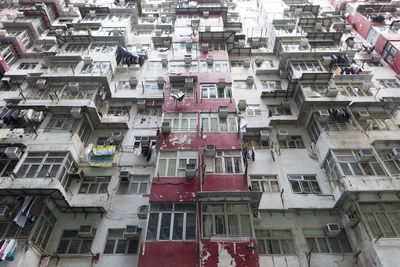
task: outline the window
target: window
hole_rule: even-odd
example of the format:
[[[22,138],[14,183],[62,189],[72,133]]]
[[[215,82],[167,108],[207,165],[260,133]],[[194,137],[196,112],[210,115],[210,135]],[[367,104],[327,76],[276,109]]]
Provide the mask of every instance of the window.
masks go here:
[[[320,194],[321,192],[317,179],[315,175],[288,175],[288,178],[294,193],[309,193]]]
[[[207,204],[202,204],[202,219],[203,237],[205,238],[215,236],[233,236],[242,235],[247,236],[251,234],[251,226],[250,215],[251,217],[250,209],[248,203],[211,203]]]
[[[269,145],[268,140],[261,140],[259,135],[247,135],[247,133],[251,133],[247,131],[246,135],[244,135],[242,140],[242,144],[248,144],[248,146],[251,150],[252,147],[254,147],[254,149],[265,149],[269,148]]]
[[[171,61],[169,64],[169,72],[172,73],[183,73],[194,72],[198,72],[198,62],[193,60],[191,64],[189,65],[188,65],[183,62],[177,62]]]
[[[123,117],[125,116],[129,116],[130,107],[126,106],[111,106],[108,111],[107,114],[109,116],[119,116]]]
[[[380,88],[400,88],[400,82],[396,79],[380,79],[382,80],[377,80],[379,83]]]
[[[246,110],[247,117],[248,116],[260,116],[261,114],[260,105],[250,104],[252,105],[247,105]]]
[[[196,205],[193,203],[153,203],[150,208],[147,233],[146,240],[194,240],[196,237]]]
[[[60,241],[57,249],[57,253],[60,254],[82,254],[89,253],[90,251],[93,240],[93,237],[87,238],[83,238],[78,236],[79,230],[64,230]]]
[[[236,116],[232,113],[228,114],[227,118],[220,118],[218,114],[219,113],[201,113],[200,118],[201,116],[202,130],[204,132],[236,132],[238,131],[237,120]]]
[[[184,98],[186,98],[190,99],[194,98],[194,89],[192,88],[187,88],[183,82],[176,82],[172,84],[171,90],[171,94],[175,93],[179,93],[181,92],[185,94]],[[173,99],[172,97],[169,98]]]
[[[107,193],[107,189],[110,181],[110,177],[105,177],[99,176],[101,177],[85,177],[82,182],[78,193],[83,194],[100,194]]]
[[[117,91],[120,90],[133,90],[137,88],[132,86],[131,86],[129,81],[120,81],[118,82]]]
[[[66,48],[65,47],[65,52],[70,53],[83,53],[87,50],[88,46],[88,44],[68,44]]]
[[[286,140],[280,141],[279,142],[280,148],[291,149],[303,149],[305,148],[304,143],[301,136],[289,136]]]
[[[1,54],[6,62],[8,66],[11,66],[17,59],[16,55],[15,55],[13,50],[11,46],[12,45],[5,47],[1,52]]]
[[[274,116],[291,115],[291,112],[290,107],[283,107],[280,105],[268,105],[269,109],[269,117]]]
[[[251,84],[251,85],[245,80],[235,80],[233,83],[233,88],[236,89],[255,89],[254,84]]]
[[[69,190],[68,189],[71,183],[71,180],[68,172],[74,168],[74,163],[71,156],[68,152],[29,152],[23,163],[19,169],[17,173],[17,178],[54,178],[58,179],[65,190]]]
[[[91,64],[85,64],[81,71],[81,74],[95,74],[103,76],[109,76],[111,73],[111,66],[110,62],[94,62]]]
[[[218,151],[214,160],[215,166],[215,173],[226,174],[239,173],[243,173],[243,167],[242,156],[241,151],[237,150],[233,150],[229,151]]]
[[[139,246],[139,240],[138,238],[130,239],[124,238],[124,233],[125,229],[108,229],[108,234],[104,250],[104,254],[136,254]],[[141,231],[141,229],[138,230]]]
[[[393,155],[392,151],[390,150],[379,150],[378,152],[379,156],[383,162],[384,164],[392,175],[399,175],[400,173],[400,159],[398,158],[396,159]]]
[[[201,61],[200,64],[200,72],[229,72],[229,63],[226,61],[213,61],[215,62],[211,65],[210,65],[205,61]]]
[[[56,114],[51,117],[51,118],[45,129],[46,132],[67,132],[74,129],[74,120],[71,115],[72,114]]]
[[[257,241],[259,254],[275,255],[278,254],[296,254],[292,234],[290,230],[260,230],[256,229],[255,233]]]
[[[344,230],[337,236],[333,237],[327,237],[323,229],[304,229],[303,231],[307,242],[309,251],[313,253],[352,253],[351,247]]]
[[[156,80],[154,80],[146,79],[143,83],[144,90],[156,90],[163,89],[163,86],[160,86],[158,85]],[[142,87],[139,83],[138,85],[141,90],[142,88]],[[154,71],[153,69],[152,71]]]
[[[134,142],[134,148],[140,148],[142,144],[146,144],[149,143],[148,147],[152,148],[151,147],[156,145],[156,141],[157,137],[153,136],[136,136]]]
[[[354,96],[354,97],[358,96],[362,97],[363,96],[373,96],[369,88],[363,88],[362,84],[359,82],[349,82],[343,83],[338,82],[336,85],[338,89],[340,94],[346,96]]]
[[[149,177],[147,176],[138,176],[134,175],[136,176],[132,176],[126,180],[122,180],[121,178],[119,184],[118,189],[118,194],[147,194],[147,193],[149,186]]]
[[[19,160],[11,160],[3,153],[0,153],[0,177],[8,177],[10,173],[12,173]],[[3,151],[4,152],[4,150],[7,148],[4,148]]]
[[[45,249],[50,236],[54,227],[56,223],[56,218],[51,211],[47,206],[45,206],[43,211],[39,218],[37,219],[38,223],[36,224],[36,228],[33,233],[32,236],[31,241],[35,243],[40,247],[43,249]]]
[[[294,62],[290,65],[292,65],[292,69],[295,71],[307,72],[311,72],[322,71],[322,69],[318,62]]]
[[[161,101],[157,101],[153,100],[155,101],[146,101],[145,107],[143,110],[139,110],[138,113],[138,115],[152,116],[161,117],[162,113],[162,103]],[[142,121],[141,123],[143,123]]]
[[[250,178],[251,185],[252,191],[265,192],[280,192],[280,189],[278,181],[277,176],[271,175],[251,175]]]
[[[90,53],[104,53],[111,54],[115,52],[117,48],[117,46],[116,45],[100,44],[92,44],[90,47]]]
[[[207,99],[226,98],[230,98],[231,96],[231,90],[230,86],[226,86],[223,88],[216,88],[218,87],[214,84],[202,84],[201,87],[201,96],[203,99]]]
[[[385,47],[383,51],[382,56],[388,63],[392,64],[395,57],[396,57],[398,50],[393,43],[397,43],[398,44],[400,42],[388,42]]]
[[[261,81],[262,87],[263,89],[270,90],[275,90],[279,89],[278,90],[282,89],[281,84],[281,82],[279,81],[263,80]]]
[[[29,220],[25,223],[25,227],[21,227],[14,222],[0,222],[0,236],[2,239],[15,238],[27,239],[29,236],[33,227],[34,223]],[[2,206],[1,208],[2,212],[4,210],[4,206]]]
[[[21,63],[18,67],[18,69],[22,70],[35,69],[38,64],[39,63]]]
[[[187,165],[195,166],[195,169],[197,169],[197,164],[198,152],[196,151],[183,150],[177,151],[167,151],[163,150],[165,151],[160,151],[159,156],[158,168],[157,173],[160,177],[185,177],[185,170]]]
[[[198,114],[194,113],[165,113],[163,122],[169,122],[170,126],[172,126],[172,130],[175,131],[197,131],[198,123]]]

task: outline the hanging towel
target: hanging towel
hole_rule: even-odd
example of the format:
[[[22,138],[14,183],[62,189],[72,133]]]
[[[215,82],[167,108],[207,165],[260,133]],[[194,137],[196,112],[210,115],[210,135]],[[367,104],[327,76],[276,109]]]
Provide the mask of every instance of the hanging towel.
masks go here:
[[[9,252],[14,248],[15,240],[16,239],[11,239],[3,253],[1,259],[3,261],[5,260]]]
[[[20,227],[24,227],[28,217],[29,216],[23,215],[23,211],[28,211],[30,208],[33,198],[32,196],[27,196],[20,210],[17,215],[14,219],[14,223],[15,221]]]
[[[0,259],[2,258],[4,254],[6,249],[7,249],[8,243],[9,245],[10,240],[6,240],[3,244],[0,251]]]
[[[40,266],[38,267],[47,267],[49,264],[51,257],[52,256],[48,256],[44,258],[40,261]]]
[[[7,254],[5,258],[5,260],[9,261],[13,261],[15,257],[15,253],[17,246],[17,240],[13,240],[15,241],[12,248],[11,249]]]

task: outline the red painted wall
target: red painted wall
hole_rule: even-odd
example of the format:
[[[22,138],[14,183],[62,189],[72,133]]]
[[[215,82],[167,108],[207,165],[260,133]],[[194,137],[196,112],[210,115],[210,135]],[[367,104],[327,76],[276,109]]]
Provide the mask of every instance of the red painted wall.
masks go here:
[[[244,174],[225,174],[221,175],[211,174],[210,175],[206,175],[204,180],[203,191],[249,191],[248,187],[247,182],[244,178]]]
[[[353,22],[350,22],[355,24],[355,28],[358,33],[365,39],[368,33],[371,26],[372,25],[378,25],[382,23],[374,23],[369,20],[360,13],[358,12],[356,12],[354,16]]]
[[[384,35],[381,34],[378,38],[378,39],[375,45],[375,50],[378,54],[382,54],[383,51],[386,45],[388,40],[386,39]]]
[[[221,266],[230,266],[227,264],[231,264],[231,266],[244,267],[255,267],[259,266],[259,258],[257,250],[250,250],[245,247],[250,244],[247,242],[212,242],[206,239],[201,240],[203,246],[201,255],[202,259],[201,267],[217,267],[220,260],[222,261],[224,259],[220,259],[219,254],[224,250],[233,258],[236,265],[233,264],[233,259],[232,261]],[[256,243],[255,240],[251,240],[252,246],[256,247]]]
[[[143,242],[140,249],[139,259],[138,266],[145,267],[198,267],[199,265],[198,253],[196,251],[196,245],[195,241],[158,241],[151,241],[149,242]]]
[[[396,74],[400,74],[400,52],[398,52],[394,59],[392,63],[389,63],[389,64],[396,73]]]
[[[150,202],[192,202],[196,201],[196,192],[200,191],[200,181],[198,177],[194,178],[185,178],[181,177],[179,178],[171,177],[166,178],[155,178],[152,183],[151,190],[150,198]]]

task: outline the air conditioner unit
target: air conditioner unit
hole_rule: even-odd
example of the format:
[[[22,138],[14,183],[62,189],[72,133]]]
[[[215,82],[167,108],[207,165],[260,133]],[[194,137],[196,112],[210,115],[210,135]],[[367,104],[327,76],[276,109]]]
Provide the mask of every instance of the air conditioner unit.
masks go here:
[[[113,132],[111,136],[114,141],[117,142],[122,142],[123,138],[123,135],[121,131],[116,131],[114,132]]]
[[[353,228],[354,227],[359,223],[359,219],[355,216],[353,215],[345,214],[342,218],[342,223],[344,227],[349,227]]]
[[[263,60],[263,57],[261,56],[256,56],[255,58],[255,62],[258,66],[262,64]]]
[[[286,108],[290,108],[290,100],[286,98],[282,99],[281,103],[281,107]]]
[[[8,206],[0,206],[0,221],[3,222],[7,221],[7,222],[11,220],[10,215],[9,217],[10,210]]]
[[[392,153],[394,158],[396,159],[400,159],[400,148],[393,148]]]
[[[209,44],[207,43],[201,43],[201,51],[204,52],[208,52],[209,46]]]
[[[190,55],[185,55],[184,58],[184,62],[186,65],[190,65],[192,62],[192,56]]]
[[[358,152],[358,160],[361,162],[366,162],[370,161],[370,160],[375,158],[373,153],[371,149],[363,149]]]
[[[156,36],[161,36],[162,34],[162,29],[156,29],[155,32]]]
[[[138,218],[141,219],[147,219],[147,215],[149,211],[149,206],[147,205],[141,205],[143,206],[139,206],[138,209]]]
[[[238,106],[238,110],[241,111],[245,111],[247,107],[247,103],[246,100],[242,100],[244,99],[240,100],[239,99]]]
[[[357,118],[359,122],[360,120],[360,122],[365,121],[370,118],[370,115],[368,111],[359,111],[357,114]]]
[[[84,56],[83,61],[85,65],[92,64],[93,62],[93,58],[90,56]]]
[[[120,181],[124,182],[128,182],[129,181],[129,177],[130,175],[129,171],[120,171],[119,176]]]
[[[244,48],[246,46],[246,42],[245,39],[240,39],[238,42],[239,49],[240,48]]]
[[[90,225],[81,225],[78,234],[79,237],[87,238],[94,237],[96,231],[94,227]]]
[[[247,68],[248,67],[250,67],[251,60],[249,59],[245,59],[243,62],[243,66]]]
[[[194,86],[194,82],[193,78],[185,78],[185,88],[190,89],[192,89]]]
[[[124,238],[130,239],[134,238],[138,238],[139,236],[140,235],[138,226],[134,225],[127,225],[125,230],[124,233]]]
[[[18,18],[22,18],[26,16],[25,15],[23,12],[17,12],[16,14]]]
[[[330,237],[335,236],[336,236],[341,233],[341,230],[339,224],[334,223],[330,223],[326,225],[324,229],[325,230],[325,234]]]
[[[162,122],[162,124],[161,129],[162,133],[170,133],[172,129],[171,125],[170,127],[170,122]]]
[[[371,62],[375,63],[379,63],[380,62],[380,58],[381,58],[379,54],[375,53],[372,53],[371,60]]]
[[[96,17],[96,13],[95,10],[90,10],[89,12],[89,16],[92,17]]]
[[[203,11],[203,16],[204,18],[208,18],[209,16],[209,11]]]
[[[206,157],[215,157],[216,155],[216,146],[212,144],[207,144],[205,150],[204,154],[205,154]]]
[[[328,110],[319,110],[318,115],[319,113],[318,120],[318,121],[323,122],[327,121],[330,117],[330,114]]]
[[[136,87],[136,86],[138,83],[138,78],[136,77],[130,77],[129,82],[132,87]]]
[[[81,108],[82,107],[72,107],[70,111],[72,118],[76,119],[80,119],[82,117]]]
[[[72,179],[78,179],[78,180],[83,178],[84,176],[84,175],[83,171],[79,168],[80,169],[76,169],[69,172],[69,177]]]
[[[338,89],[335,87],[328,87],[327,94],[328,97],[336,97],[338,94]]]
[[[214,61],[214,60],[213,56],[207,56],[207,65],[213,65]]]
[[[161,59],[161,62],[163,67],[167,67],[168,65],[168,58],[164,57]]]
[[[185,177],[188,178],[195,178],[197,173],[196,166],[196,164],[186,164],[185,173]]]
[[[69,82],[68,84],[68,88],[71,92],[75,93],[79,92],[79,83],[77,82]]]
[[[368,90],[372,87],[372,83],[371,82],[367,82],[363,81],[361,84],[361,89],[364,90]]]
[[[16,18],[16,14],[12,13],[10,13],[6,15],[8,20],[12,20]]]
[[[68,7],[69,11],[74,11],[74,6],[71,4],[69,4]]]
[[[225,78],[220,78],[218,81],[217,85],[218,89],[222,89],[225,88],[226,84],[226,82]]]
[[[210,32],[211,31],[211,27],[212,26],[209,25],[205,26],[205,30],[206,32]]]
[[[38,79],[36,82],[36,86],[41,89],[47,88],[47,84],[45,79]]]
[[[166,23],[167,18],[166,15],[161,15],[161,21],[162,23]]]
[[[185,45],[186,45],[186,49],[189,50],[193,49],[192,48],[192,40],[186,40]]]
[[[162,86],[164,85],[165,81],[163,76],[159,76],[157,79],[157,85],[161,87]]]
[[[247,85],[252,86],[254,83],[254,77],[252,76],[247,76],[247,77],[246,81]]]
[[[269,139],[269,131],[267,130],[260,130],[260,140],[263,141],[268,141]]]
[[[303,12],[303,9],[301,8],[298,8],[294,9],[294,13],[293,11],[294,15],[298,15]]]
[[[20,148],[18,147],[7,147],[4,153],[8,159],[15,160],[19,160],[21,158],[22,154],[22,152]]]
[[[218,112],[219,114],[219,118],[227,118],[228,112],[228,106],[219,106]]]
[[[163,42],[163,46],[169,47],[170,45],[170,40],[164,40]]]
[[[278,132],[277,137],[278,141],[284,141],[288,138],[289,134],[287,130],[285,129],[280,129]]]
[[[322,27],[322,22],[316,22],[315,25],[315,29],[320,30]]]
[[[5,30],[0,30],[0,37],[5,37],[7,35],[7,31]]]

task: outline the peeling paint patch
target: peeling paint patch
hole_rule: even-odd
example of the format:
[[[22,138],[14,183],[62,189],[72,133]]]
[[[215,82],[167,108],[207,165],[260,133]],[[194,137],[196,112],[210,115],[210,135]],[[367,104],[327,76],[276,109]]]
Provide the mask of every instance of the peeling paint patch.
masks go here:
[[[238,266],[236,264],[235,258],[231,256],[232,255],[228,252],[228,248],[224,246],[221,245],[221,243],[218,243],[218,248],[219,253],[218,258],[218,267],[226,267],[230,266],[234,267]]]

